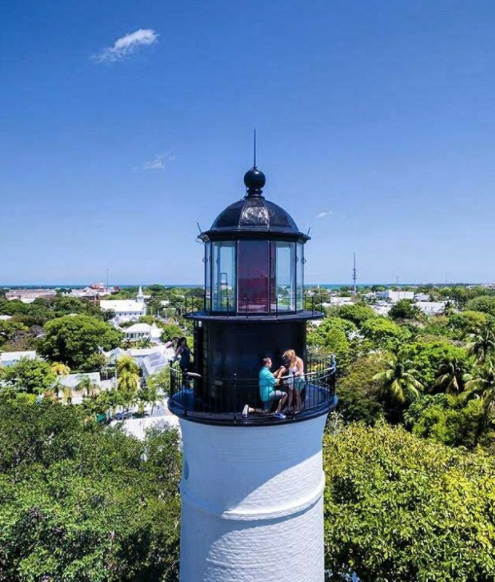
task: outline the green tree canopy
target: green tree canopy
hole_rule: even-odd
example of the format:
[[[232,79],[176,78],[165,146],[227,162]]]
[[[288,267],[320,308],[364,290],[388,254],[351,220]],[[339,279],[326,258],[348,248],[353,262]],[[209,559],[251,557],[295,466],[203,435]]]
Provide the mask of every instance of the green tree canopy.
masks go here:
[[[371,342],[373,346],[380,349],[391,350],[398,346],[400,342],[407,338],[409,334],[407,330],[402,328],[394,322],[387,318],[383,317],[375,317],[364,322],[361,328],[361,332],[365,338]]]
[[[373,354],[361,357],[349,365],[344,376],[338,380],[337,391],[339,402],[338,411],[346,421],[363,421],[367,424],[372,424],[384,414],[383,406],[380,396],[380,383],[373,378],[385,369],[385,359],[378,354]]]
[[[492,458],[481,453],[469,453],[423,440],[399,428],[395,429],[385,425],[369,428],[354,424],[326,436],[324,442],[324,466],[327,477],[325,497],[325,544],[326,566],[333,575],[328,581],[348,581],[354,572],[362,582],[489,582],[495,578],[495,512],[492,505],[495,494],[495,466]]]
[[[24,325],[22,323],[10,320],[5,321],[0,319],[0,348],[9,342],[14,338],[17,333],[27,331],[27,327]]]
[[[465,311],[453,314],[449,318],[449,325],[454,331],[458,337],[463,338],[467,335],[475,332],[480,328],[487,324],[488,320],[488,314],[477,311]]]
[[[143,443],[116,430],[85,420],[83,407],[65,406],[45,402],[41,405],[0,404],[0,551],[0,579],[11,582],[57,581],[90,582],[134,582],[139,581],[175,582],[178,578],[179,498],[178,486],[181,466],[177,431],[150,432]]]
[[[389,317],[395,320],[400,319],[408,319],[417,320],[421,318],[421,313],[418,307],[414,304],[412,300],[406,299],[402,299],[393,305],[389,312]]]
[[[327,336],[329,331],[332,330],[337,329],[344,332],[347,338],[351,337],[357,330],[357,326],[355,324],[348,320],[334,316],[324,318],[319,325],[310,327],[308,337],[308,342],[313,346],[324,347],[327,342]]]
[[[166,342],[173,340],[175,338],[184,336],[184,332],[180,326],[175,324],[165,324],[163,327],[163,331],[161,337],[161,341]]]
[[[359,327],[366,321],[371,318],[375,318],[376,314],[374,310],[366,304],[362,303],[357,303],[353,305],[343,305],[337,309],[337,314],[340,318],[349,320]]]
[[[46,335],[40,346],[40,351],[53,361],[63,362],[73,370],[77,370],[84,367],[86,360],[101,349],[109,350],[118,346],[122,340],[123,334],[113,328],[108,324],[96,318],[85,315],[72,316],[68,315],[49,322],[45,325]]]
[[[483,312],[495,317],[495,296],[480,296],[475,298],[468,301],[466,305],[466,310],[473,311]]]
[[[454,345],[446,340],[439,339],[435,341],[419,341],[404,345],[403,350],[405,357],[411,360],[415,369],[417,370],[417,377],[424,387],[426,392],[432,392],[440,390],[437,379],[441,372],[441,368],[447,363],[455,360],[458,366],[468,369],[468,354],[465,348]]]
[[[481,399],[473,399],[466,403],[465,398],[443,394],[425,395],[412,403],[405,414],[406,425],[412,429],[413,434],[425,438],[431,439],[449,446],[461,446],[472,449],[479,444],[490,446],[492,442],[491,437],[483,431],[484,415],[483,405]]]
[[[51,368],[50,364],[42,360],[38,359],[31,360],[27,359],[22,359],[18,362],[3,369],[1,377],[8,387],[17,392],[24,392],[32,394],[40,394],[47,390],[51,389],[55,381],[56,377],[55,373]]]

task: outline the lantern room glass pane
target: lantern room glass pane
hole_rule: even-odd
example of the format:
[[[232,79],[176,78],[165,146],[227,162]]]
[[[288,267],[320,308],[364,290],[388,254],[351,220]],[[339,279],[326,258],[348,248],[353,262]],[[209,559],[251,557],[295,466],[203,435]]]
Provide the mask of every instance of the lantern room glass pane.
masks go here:
[[[302,243],[297,243],[296,270],[296,310],[304,310],[304,247]]]
[[[276,311],[294,311],[296,302],[296,252],[295,243],[287,242],[276,242],[272,243],[275,247],[275,307]]]
[[[236,294],[236,243],[230,241],[226,242],[218,242],[212,243],[212,311],[221,312],[235,312],[236,306],[235,302]]]
[[[211,308],[211,272],[212,268],[211,257],[211,243],[207,242],[205,245],[205,256],[204,260],[205,264],[205,310],[210,312]]]
[[[270,285],[269,252],[269,242],[255,240],[249,241],[244,240],[239,241],[238,254],[238,313],[269,313],[269,289]]]

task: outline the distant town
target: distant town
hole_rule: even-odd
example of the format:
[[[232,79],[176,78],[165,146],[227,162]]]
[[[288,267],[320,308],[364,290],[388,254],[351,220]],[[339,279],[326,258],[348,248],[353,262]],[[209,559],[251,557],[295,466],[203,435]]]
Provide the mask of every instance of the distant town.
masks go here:
[[[337,410],[329,416],[323,439],[323,468],[326,474],[325,557],[331,571],[358,573],[362,579],[387,579],[391,561],[382,562],[382,547],[387,547],[397,565],[393,580],[418,580],[420,571],[434,572],[423,579],[441,579],[447,567],[436,555],[462,555],[452,579],[478,580],[477,567],[490,561],[494,545],[475,534],[493,523],[488,508],[495,493],[495,432],[495,289],[493,285],[354,285],[305,287],[302,308],[308,351],[302,355],[308,379],[315,373],[314,362],[326,362],[336,373]],[[199,391],[198,374],[188,372],[183,354],[194,364],[202,349],[193,315],[205,309],[205,287],[152,285],[117,287],[101,283],[84,287],[9,287],[0,290],[0,405],[3,427],[0,448],[7,473],[2,486],[5,503],[4,532],[21,558],[26,555],[24,529],[32,536],[41,531],[37,545],[50,544],[55,526],[46,516],[67,504],[74,528],[99,532],[104,522],[105,536],[95,533],[92,547],[85,542],[83,552],[104,555],[114,538],[127,540],[134,553],[136,534],[130,527],[162,528],[154,544],[143,544],[137,563],[141,571],[147,571],[150,552],[159,547],[159,572],[169,572],[171,581],[178,577],[180,442],[181,435],[178,415],[172,413],[174,393],[187,404]],[[389,540],[390,531],[411,532],[413,549],[404,552]],[[69,530],[60,537],[69,546],[67,563],[60,557],[60,568],[72,568],[77,552]],[[295,290],[277,285],[273,309],[284,309]],[[281,416],[297,420],[297,414],[311,414],[311,402],[306,394],[297,413],[286,404]],[[219,281],[217,306],[223,309],[222,294],[235,300],[233,289]],[[460,535],[438,535],[434,525],[445,522]],[[366,556],[345,570],[349,554]],[[404,579],[401,572],[409,567],[416,574]],[[233,416],[242,420],[243,407],[238,406]],[[123,526],[113,514],[129,516]],[[371,564],[366,560],[371,547],[376,557]],[[47,495],[33,498],[34,487]],[[156,517],[156,506],[162,507],[159,521]],[[65,533],[65,521],[55,527]],[[29,526],[11,528],[10,522]]]

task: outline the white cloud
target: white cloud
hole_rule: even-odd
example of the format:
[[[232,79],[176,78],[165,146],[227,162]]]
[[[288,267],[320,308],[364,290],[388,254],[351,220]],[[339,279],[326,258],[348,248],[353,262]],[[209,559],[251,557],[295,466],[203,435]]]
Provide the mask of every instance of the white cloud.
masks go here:
[[[177,158],[170,153],[157,154],[154,159],[144,163],[141,169],[146,170],[159,170],[164,169],[169,162],[173,161]]]
[[[158,38],[158,34],[153,29],[141,29],[117,39],[117,40],[112,47],[105,48],[97,54],[92,55],[92,59],[99,63],[110,63],[118,61],[133,53],[141,47],[147,45],[151,45],[157,42]]]
[[[323,218],[327,216],[332,214],[332,212],[328,211],[322,211],[317,214],[317,218]]]

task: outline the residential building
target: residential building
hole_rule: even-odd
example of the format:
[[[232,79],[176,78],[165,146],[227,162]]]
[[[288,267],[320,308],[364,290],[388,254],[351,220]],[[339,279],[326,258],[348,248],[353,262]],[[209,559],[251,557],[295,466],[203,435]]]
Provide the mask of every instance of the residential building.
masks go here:
[[[329,302],[324,302],[322,307],[338,306],[349,305],[353,305],[356,301],[351,297],[331,296]]]
[[[129,321],[136,321],[141,317],[145,315],[147,311],[143,292],[141,286],[139,288],[136,300],[104,300],[100,301],[100,308],[105,311],[111,311],[115,313],[114,322],[117,324]]]
[[[149,339],[155,342],[159,342],[163,330],[157,327],[155,323],[150,325],[145,323],[135,323],[135,324],[123,330],[125,335],[125,339],[129,341],[137,341],[145,339]]]
[[[370,305],[370,306],[377,314],[378,315],[383,316],[387,316],[392,307],[392,304],[385,301],[379,301],[374,304]]]
[[[115,364],[120,357],[127,356],[132,357],[138,366],[143,369],[145,376],[156,372],[152,370],[153,366],[151,361],[147,366],[143,363],[147,358],[156,356],[158,354],[160,362],[164,361],[164,365],[168,365],[175,355],[175,349],[171,347],[167,347],[163,343],[149,348],[132,348],[125,350],[117,348],[108,352],[103,352],[103,354],[111,364]],[[148,374],[146,374],[146,370],[150,370]]]
[[[388,300],[394,303],[404,299],[408,299],[413,300],[414,298],[414,292],[410,291],[404,291],[400,290],[396,291],[392,290],[387,290],[378,292],[377,293],[377,297]]]
[[[420,301],[415,303],[416,307],[417,307],[424,313],[428,315],[438,315],[444,313],[446,303],[444,302]]]
[[[71,400],[72,404],[81,404],[85,395],[83,390],[79,387],[84,378],[88,378],[97,391],[109,391],[115,386],[115,379],[111,380],[101,380],[100,372],[96,372],[92,373],[71,374],[64,376],[57,376],[57,383],[62,389],[65,387],[70,389],[72,393]],[[62,398],[61,390],[59,390],[59,398]]]
[[[5,367],[13,365],[24,359],[31,360],[36,359],[36,351],[19,351],[15,352],[2,352],[0,355],[0,365]]]
[[[56,289],[14,289],[6,293],[6,298],[9,300],[19,300],[24,303],[28,304],[33,302],[39,298],[51,298],[56,296]]]
[[[426,302],[430,301],[430,295],[426,293],[416,293],[414,296],[414,300],[420,302]]]

